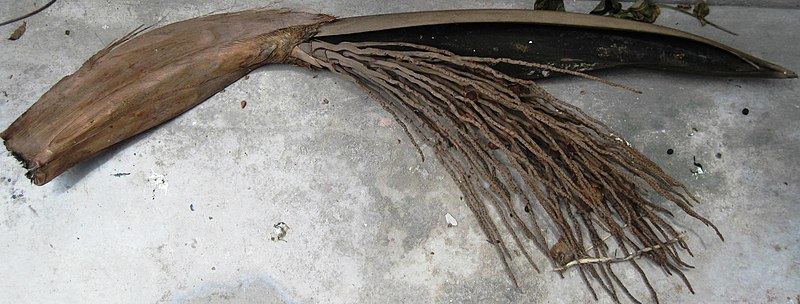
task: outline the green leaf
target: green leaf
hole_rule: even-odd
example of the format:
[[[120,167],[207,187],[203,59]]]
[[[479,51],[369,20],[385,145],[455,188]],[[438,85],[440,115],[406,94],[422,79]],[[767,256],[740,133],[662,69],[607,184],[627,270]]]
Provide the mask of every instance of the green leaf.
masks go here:
[[[563,0],[536,0],[534,5],[534,9],[537,10],[563,11],[565,11],[565,8]]]

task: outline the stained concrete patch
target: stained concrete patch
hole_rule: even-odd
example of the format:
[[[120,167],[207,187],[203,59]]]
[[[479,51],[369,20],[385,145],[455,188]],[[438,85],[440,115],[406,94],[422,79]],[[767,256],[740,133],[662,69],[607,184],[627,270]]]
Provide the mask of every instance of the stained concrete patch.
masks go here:
[[[270,279],[260,279],[244,281],[232,286],[220,285],[209,283],[202,286],[186,292],[186,295],[172,301],[173,303],[194,304],[248,304],[253,303],[276,304],[285,304],[294,303],[288,296],[285,291],[276,286]],[[166,293],[164,297],[168,299],[171,293]]]

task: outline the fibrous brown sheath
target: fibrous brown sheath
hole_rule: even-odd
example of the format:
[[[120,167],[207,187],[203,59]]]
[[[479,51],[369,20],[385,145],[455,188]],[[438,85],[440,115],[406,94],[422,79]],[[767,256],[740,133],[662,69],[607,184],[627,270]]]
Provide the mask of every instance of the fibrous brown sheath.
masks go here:
[[[398,120],[422,156],[417,140],[430,146],[458,185],[490,242],[496,247],[514,285],[517,279],[508,261],[514,257],[513,245],[538,272],[526,242],[530,242],[550,259],[553,268],[560,271],[576,267],[593,295],[597,285],[618,302],[620,291],[637,302],[610,266],[617,262],[630,262],[657,302],[657,295],[636,259],[645,257],[670,273],[677,273],[692,290],[681,269],[691,267],[680,258],[680,249],[688,249],[682,234],[665,220],[677,209],[715,229],[712,223],[691,209],[696,200],[681,182],[669,176],[606,125],[576,107],[551,95],[531,80],[556,73],[599,79],[579,72],[621,66],[631,66],[719,75],[782,78],[797,77],[791,71],[706,39],[670,29],[610,18],[562,13],[509,10],[444,11],[374,16],[334,20],[331,16],[272,10],[253,10],[191,19],[143,33],[135,30],[89,59],[77,72],[61,80],[1,135],[7,147],[29,170],[28,175],[37,186],[46,183],[74,165],[127,138],[155,126],[193,107],[259,66],[270,63],[289,63],[327,69],[352,81],[371,94]],[[667,202],[655,201],[642,195],[649,190]]]
[[[289,61],[291,50],[311,35],[319,25],[332,20],[331,16],[273,10],[253,10],[202,17],[172,24],[144,33],[139,29],[121,38],[89,59],[77,72],[61,80],[1,134],[6,146],[29,169],[28,176],[36,185],[43,185],[79,162],[92,157],[112,145],[164,122],[191,108],[218,92],[256,68],[269,63],[284,63]]]

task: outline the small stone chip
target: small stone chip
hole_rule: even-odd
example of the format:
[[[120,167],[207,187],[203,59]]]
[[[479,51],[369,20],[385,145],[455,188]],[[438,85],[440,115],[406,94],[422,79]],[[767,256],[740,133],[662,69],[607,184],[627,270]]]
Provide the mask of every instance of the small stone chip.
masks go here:
[[[448,212],[445,216],[446,221],[448,225],[448,227],[453,227],[458,225],[458,224],[455,218],[449,213]]]
[[[287,225],[283,222],[279,222],[274,225],[273,226],[274,230],[271,237],[269,238],[273,241],[285,241],[284,239],[286,236],[289,229],[288,225]]]

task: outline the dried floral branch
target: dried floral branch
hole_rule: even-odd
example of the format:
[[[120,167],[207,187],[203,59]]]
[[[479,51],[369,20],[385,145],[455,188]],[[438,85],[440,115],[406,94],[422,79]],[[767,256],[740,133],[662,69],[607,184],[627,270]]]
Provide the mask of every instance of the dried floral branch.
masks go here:
[[[412,130],[417,140],[428,144],[464,193],[466,203],[478,219],[480,226],[502,258],[503,264],[515,284],[517,276],[510,267],[512,245],[517,248],[534,268],[536,267],[522,238],[530,240],[559,268],[568,257],[586,256],[587,252],[582,248],[587,236],[582,235],[582,226],[589,230],[591,247],[600,255],[608,255],[607,242],[597,236],[597,229],[608,230],[625,254],[640,247],[650,248],[648,258],[666,270],[680,273],[679,267],[687,265],[679,256],[674,243],[661,239],[680,239],[680,234],[661,217],[665,207],[643,197],[638,189],[651,189],[691,216],[716,229],[709,221],[691,210],[691,205],[697,201],[680,182],[670,177],[640,153],[626,144],[613,130],[575,107],[552,96],[532,81],[511,77],[492,68],[496,63],[543,67],[538,64],[507,59],[462,56],[443,50],[416,44],[384,42],[334,42],[312,41],[307,58],[314,58],[311,64],[324,67],[353,81],[379,98],[382,106],[400,120],[405,129]],[[613,283],[614,272],[598,264],[584,263],[578,268],[594,295],[593,285],[597,284],[615,298],[617,289],[628,290],[621,282]],[[555,227],[559,241],[551,246],[541,229],[546,226]],[[524,206],[534,206],[530,216],[524,216]],[[645,274],[641,273],[644,284],[652,289]],[[491,217],[492,209],[500,215],[499,220]],[[512,243],[507,243],[502,235],[510,235]],[[635,264],[633,257],[622,260]]]
[[[706,19],[710,12],[710,9],[706,3],[702,0],[698,0],[696,3],[692,12],[687,11],[692,8],[689,4],[687,9],[687,4],[675,6],[666,4],[660,4],[660,6],[666,8],[691,16],[697,18],[700,22],[703,27],[707,24],[710,25],[731,35],[738,36],[738,34],[719,25],[713,22]]]
[[[615,263],[629,261],[635,258],[641,257],[644,254],[663,248],[664,246],[660,244],[643,248],[624,257],[607,257],[585,258],[578,259],[568,262],[563,266],[552,269],[555,271],[564,271],[571,267],[588,264],[605,263]],[[683,232],[673,239],[662,243],[668,245],[680,242],[683,242],[683,238],[687,234]]]

